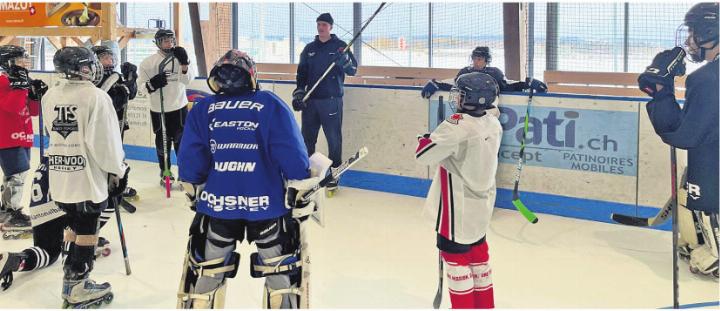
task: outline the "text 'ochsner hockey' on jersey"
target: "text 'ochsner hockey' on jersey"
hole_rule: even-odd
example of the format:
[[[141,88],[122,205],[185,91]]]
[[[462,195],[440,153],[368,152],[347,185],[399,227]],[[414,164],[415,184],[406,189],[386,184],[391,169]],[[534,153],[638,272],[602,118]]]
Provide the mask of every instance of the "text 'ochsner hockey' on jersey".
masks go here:
[[[270,204],[270,200],[269,196],[217,196],[214,194],[203,191],[200,196],[200,200],[205,202],[216,212],[220,212],[224,210],[232,211],[235,210],[243,210],[252,212],[256,212],[261,210],[267,210]]]

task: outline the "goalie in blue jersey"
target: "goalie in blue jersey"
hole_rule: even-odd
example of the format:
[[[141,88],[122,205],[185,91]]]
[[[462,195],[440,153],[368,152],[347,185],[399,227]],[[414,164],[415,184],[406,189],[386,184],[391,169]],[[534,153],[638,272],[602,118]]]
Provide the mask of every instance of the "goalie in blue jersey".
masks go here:
[[[257,81],[255,63],[249,55],[237,50],[230,50],[216,62],[209,75],[208,84],[215,95],[204,98],[194,105],[188,116],[183,135],[178,162],[180,180],[191,202],[191,208],[197,212],[190,229],[190,236],[177,306],[181,308],[223,308],[225,299],[226,279],[236,276],[240,259],[238,254],[234,252],[237,241],[255,242],[258,252],[250,256],[251,276],[266,278],[263,302],[265,308],[292,308],[307,307],[303,254],[300,248],[301,221],[306,219],[319,206],[318,195],[308,202],[297,199],[320,180],[321,175],[330,166],[320,167],[312,166],[301,135],[289,106],[274,93],[260,89]],[[298,191],[286,191],[289,187]]]

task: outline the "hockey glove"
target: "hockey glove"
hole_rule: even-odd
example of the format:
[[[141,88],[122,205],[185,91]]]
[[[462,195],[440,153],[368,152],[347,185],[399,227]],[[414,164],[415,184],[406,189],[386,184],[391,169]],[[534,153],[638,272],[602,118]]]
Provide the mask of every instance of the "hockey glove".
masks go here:
[[[27,69],[20,67],[14,64],[11,70],[14,74],[8,77],[10,84],[11,89],[26,89],[26,90],[30,89],[31,85]]]
[[[430,133],[426,133],[424,134],[418,134],[416,137],[419,142],[422,139],[429,139],[431,134]]]
[[[147,89],[150,93],[154,92],[158,89],[167,86],[168,82],[167,81],[167,75],[165,72],[161,72],[156,75],[149,80],[146,84]]]
[[[38,101],[39,101],[43,95],[47,92],[48,88],[47,84],[46,84],[41,80],[37,79],[30,82],[31,86],[30,93],[29,91],[28,96],[31,100]]]
[[[308,191],[321,182],[321,177],[311,177],[303,180],[289,180],[287,184],[285,205],[287,209],[291,209],[293,217],[303,221],[307,219],[307,217],[317,210],[321,204],[322,196],[318,195],[319,191],[306,200],[302,200],[302,196]]]
[[[177,58],[179,63],[186,66],[189,65],[189,58],[187,52],[183,47],[177,46],[173,48],[173,53],[176,58]]]
[[[126,166],[126,169],[124,173],[124,176],[120,177],[114,174],[110,174],[109,187],[109,196],[114,197],[121,196],[127,187],[130,168],[129,166]]]
[[[187,198],[189,202],[189,206],[192,211],[196,211],[198,198],[204,189],[205,184],[201,184],[197,185],[191,183],[180,181],[180,183],[184,190]]]
[[[528,88],[533,90],[537,93],[546,93],[548,88],[547,89],[547,85],[543,82],[539,80],[532,78],[528,77],[526,81],[527,85]]]
[[[654,98],[662,97],[674,94],[674,76],[681,76],[685,74],[685,64],[684,60],[685,52],[681,47],[676,47],[671,50],[665,50],[656,55],[652,62],[638,78],[638,83],[639,89]],[[657,85],[663,85],[660,91]]]
[[[136,80],[138,76],[137,73],[137,67],[133,64],[129,62],[126,62],[121,65],[121,72],[123,76],[126,81],[132,81]]]
[[[340,69],[344,71],[349,67],[353,65],[349,55],[349,52],[344,52],[340,51],[337,58],[335,60],[335,65],[339,67]]]
[[[439,87],[436,80],[432,79],[424,86],[421,92],[421,97],[427,99],[431,97],[434,93],[438,91]]]
[[[300,88],[296,88],[293,92],[292,97],[293,95],[292,105],[294,110],[297,111],[301,111],[307,107],[307,102],[306,104],[303,100],[306,95],[306,91],[305,90]]]

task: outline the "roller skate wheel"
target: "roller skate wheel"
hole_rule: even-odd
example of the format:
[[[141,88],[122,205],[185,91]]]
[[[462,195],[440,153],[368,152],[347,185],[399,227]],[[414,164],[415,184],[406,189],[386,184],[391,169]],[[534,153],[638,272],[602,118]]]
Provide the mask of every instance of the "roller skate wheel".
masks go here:
[[[691,273],[697,274],[699,273],[699,269],[695,268],[691,266],[690,265],[689,269]]]
[[[109,248],[105,248],[107,249],[103,249],[101,253],[103,257],[108,257],[111,253],[111,249]]]
[[[134,195],[136,196],[128,197],[124,198],[128,201],[133,202],[139,201],[140,200],[140,196],[138,195]]]
[[[110,304],[114,298],[114,294],[111,293],[103,297],[102,302],[104,302],[106,304]]]
[[[330,190],[326,191],[326,197],[331,198],[335,195],[336,190]]]

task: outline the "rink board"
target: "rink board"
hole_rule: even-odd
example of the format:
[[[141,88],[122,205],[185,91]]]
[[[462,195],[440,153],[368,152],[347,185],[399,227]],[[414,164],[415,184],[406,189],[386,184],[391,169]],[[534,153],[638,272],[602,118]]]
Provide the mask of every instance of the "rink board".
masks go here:
[[[526,153],[520,188],[524,203],[535,212],[607,222],[612,212],[650,216],[669,197],[669,149],[654,132],[645,111],[646,98],[574,95],[566,94],[541,94],[533,97]],[[346,85],[344,98],[343,153],[346,157],[364,145],[369,148],[370,154],[342,179],[341,185],[422,197],[427,193],[435,168],[416,164],[414,158],[417,135],[432,130],[437,124],[437,96],[443,96],[447,105],[448,93],[440,92],[428,101],[419,96],[420,87],[360,85]],[[497,181],[498,189],[497,207],[513,209],[510,199],[518,158],[521,132],[528,100],[527,93],[508,93],[500,96],[501,120],[504,130]],[[141,93],[129,104],[128,115],[131,129],[125,135],[127,158],[156,162],[147,95]],[[262,88],[274,91],[289,104],[295,83],[284,81],[261,81]],[[196,79],[189,88],[209,92],[205,80]],[[56,77],[46,73],[33,73],[53,87]],[[327,147],[324,135],[319,135],[317,150],[326,154]],[[686,160],[685,151],[679,151],[679,166],[684,167]],[[300,114],[295,112],[296,119],[300,124]],[[452,113],[446,107],[446,117]]]

